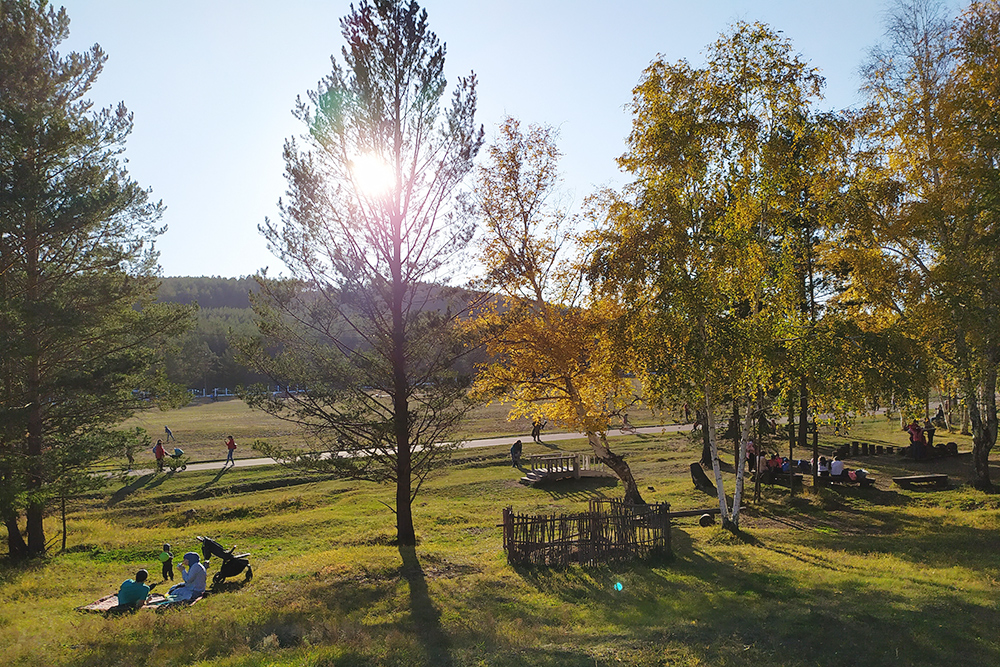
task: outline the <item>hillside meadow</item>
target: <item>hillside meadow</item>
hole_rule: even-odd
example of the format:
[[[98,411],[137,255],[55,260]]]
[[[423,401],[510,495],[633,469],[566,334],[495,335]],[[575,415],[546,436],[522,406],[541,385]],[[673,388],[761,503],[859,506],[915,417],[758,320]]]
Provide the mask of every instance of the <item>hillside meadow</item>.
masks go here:
[[[276,466],[133,476],[69,504],[67,552],[58,553],[58,516],[46,526],[57,546],[49,558],[17,569],[0,559],[0,656],[8,666],[133,666],[292,667],[443,665],[570,667],[624,665],[1000,665],[1000,498],[965,487],[970,457],[916,464],[889,455],[853,460],[876,476],[876,488],[805,489],[791,497],[783,487],[765,487],[761,502],[746,506],[741,536],[679,518],[672,527],[673,557],[661,561],[591,567],[509,567],[498,522],[505,505],[519,512],[555,513],[582,510],[592,497],[622,495],[616,481],[580,480],[533,488],[522,486],[502,447],[458,451],[448,466],[426,482],[415,503],[415,522],[420,543],[414,551],[395,546],[391,488],[304,474]],[[198,548],[198,534],[252,553],[254,581],[232,580],[192,607],[111,618],[74,612],[74,608],[107,594],[142,566],[159,582],[158,551],[166,541],[177,555]],[[711,508],[715,498],[693,489],[688,468],[700,451],[688,433],[631,436],[614,441],[632,465],[647,501],[668,501],[674,509]],[[182,442],[200,426],[208,442],[218,430],[246,429],[244,440],[275,426],[235,401],[194,407],[190,422],[182,410],[143,417],[168,423]],[[938,491],[905,490],[891,485],[891,475],[933,470],[951,474],[952,488]],[[899,445],[905,439],[894,422],[875,418],[859,423],[851,437]],[[820,442],[825,454],[842,441],[823,429]],[[583,451],[583,440],[558,443],[563,451]],[[525,454],[552,450],[532,442]],[[953,437],[964,451],[969,439]]]

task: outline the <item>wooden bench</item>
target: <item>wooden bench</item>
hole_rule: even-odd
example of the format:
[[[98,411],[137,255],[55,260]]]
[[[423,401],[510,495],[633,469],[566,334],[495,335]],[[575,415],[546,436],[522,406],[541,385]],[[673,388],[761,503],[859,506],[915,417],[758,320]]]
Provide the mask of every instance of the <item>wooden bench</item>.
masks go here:
[[[834,484],[840,484],[845,485],[856,484],[861,488],[866,488],[874,486],[875,479],[869,475],[863,476],[858,476],[853,480],[846,472],[839,476],[823,476],[821,475],[816,478],[818,486],[830,486]]]
[[[949,485],[949,479],[947,474],[934,474],[914,475],[893,477],[893,482],[899,486],[905,488],[911,488],[915,486],[932,486],[938,488],[947,488]]]
[[[790,473],[770,470],[765,470],[758,475],[762,484],[775,484],[787,487],[789,484]],[[802,486],[803,482],[803,473],[794,473],[794,484],[798,487]]]

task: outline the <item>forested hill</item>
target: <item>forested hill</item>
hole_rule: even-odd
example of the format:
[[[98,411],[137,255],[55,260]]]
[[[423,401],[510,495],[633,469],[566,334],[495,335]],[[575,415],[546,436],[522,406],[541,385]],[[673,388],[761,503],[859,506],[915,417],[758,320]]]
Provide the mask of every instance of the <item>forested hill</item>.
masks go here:
[[[196,302],[202,308],[234,308],[241,309],[250,307],[248,293],[256,290],[258,286],[252,276],[237,278],[207,277],[162,277],[157,300],[164,302],[188,304]]]
[[[197,303],[199,307],[196,325],[172,343],[166,354],[166,370],[168,379],[191,389],[210,392],[214,389],[233,389],[237,386],[266,381],[264,377],[250,371],[238,363],[230,343],[230,335],[253,337],[258,334],[249,300],[248,293],[259,288],[252,276],[238,278],[206,277],[162,277],[157,297],[157,301],[184,304]],[[422,286],[415,301],[425,310],[442,312],[454,306],[456,298],[459,302],[471,300],[474,295],[461,289],[428,284]],[[477,351],[458,364],[460,372],[471,373],[474,364],[481,360],[482,354]]]

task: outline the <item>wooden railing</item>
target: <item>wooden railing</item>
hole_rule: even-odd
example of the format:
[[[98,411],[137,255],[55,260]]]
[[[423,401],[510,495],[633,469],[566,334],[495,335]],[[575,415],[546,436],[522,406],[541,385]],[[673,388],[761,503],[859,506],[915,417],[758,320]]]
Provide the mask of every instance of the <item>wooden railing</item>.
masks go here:
[[[594,455],[590,453],[561,453],[533,455],[528,458],[531,471],[543,471],[548,473],[557,472],[572,472],[574,477],[579,478],[581,471],[592,470],[603,468],[603,464],[596,462]]]

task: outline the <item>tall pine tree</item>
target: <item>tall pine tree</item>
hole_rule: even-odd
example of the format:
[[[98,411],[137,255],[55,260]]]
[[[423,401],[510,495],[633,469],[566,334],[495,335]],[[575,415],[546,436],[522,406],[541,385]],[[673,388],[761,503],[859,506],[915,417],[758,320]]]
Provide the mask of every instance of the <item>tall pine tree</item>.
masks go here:
[[[129,177],[120,157],[133,120],[124,105],[96,111],[85,97],[107,59],[97,44],[85,53],[60,54],[58,48],[68,35],[69,17],[41,0],[1,0],[0,5],[0,509],[8,534],[9,553],[14,558],[43,553],[47,547],[43,523],[49,498],[86,481],[88,464],[121,451],[126,436],[112,428],[139,406],[135,389],[150,387],[157,381],[151,372],[162,338],[187,327],[186,310],[153,304],[156,265],[152,242],[162,207]]]

